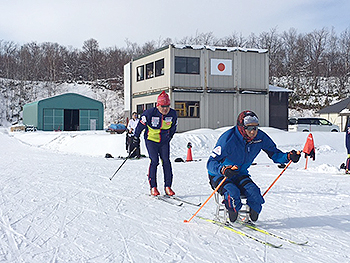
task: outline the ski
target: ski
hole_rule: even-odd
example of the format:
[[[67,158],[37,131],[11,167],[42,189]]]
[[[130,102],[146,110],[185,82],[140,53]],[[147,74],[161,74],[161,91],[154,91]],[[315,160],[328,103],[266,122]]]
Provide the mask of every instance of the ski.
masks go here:
[[[223,228],[231,231],[235,233],[253,240],[264,245],[269,246],[274,248],[278,248],[282,247],[282,244],[277,245],[260,239],[258,238],[248,234],[237,229],[233,226],[229,224],[222,223],[222,222],[206,218],[200,216],[196,216],[199,218],[208,222],[210,222],[219,226]]]
[[[177,201],[185,203],[190,205],[197,206],[201,206],[201,203],[196,203],[185,200],[182,198],[180,198],[176,196],[165,196],[171,199],[177,200]]]
[[[115,157],[116,161],[117,160],[123,160],[127,159],[132,160],[138,160],[146,158],[148,158],[147,156],[143,155],[142,154],[139,158],[135,157],[128,158],[130,157],[126,156],[121,156]],[[115,158],[113,157],[111,157],[113,158]]]
[[[176,206],[182,206],[183,204],[183,202],[178,200],[172,199],[167,196],[163,195],[160,195],[156,196],[151,196],[157,199],[168,203]]]
[[[303,242],[299,242],[280,236],[263,229],[256,226],[250,223],[246,223],[241,221],[235,221],[241,225],[258,232],[268,235],[281,240],[288,242],[292,244],[299,245],[305,245],[309,242],[307,241]]]

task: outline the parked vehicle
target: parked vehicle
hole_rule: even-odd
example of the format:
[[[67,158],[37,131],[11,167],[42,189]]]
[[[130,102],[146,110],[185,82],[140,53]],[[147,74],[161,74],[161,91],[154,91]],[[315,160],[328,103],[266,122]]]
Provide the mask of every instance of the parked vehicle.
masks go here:
[[[118,133],[116,134],[121,134],[125,132],[127,129],[127,127],[123,124],[119,123],[117,124],[113,124],[109,125],[109,126],[106,131],[112,133],[110,134]]]
[[[290,131],[315,132],[314,131],[335,132],[339,132],[340,130],[339,126],[333,124],[327,120],[323,118],[313,117],[302,117],[296,118],[289,118],[288,129]]]

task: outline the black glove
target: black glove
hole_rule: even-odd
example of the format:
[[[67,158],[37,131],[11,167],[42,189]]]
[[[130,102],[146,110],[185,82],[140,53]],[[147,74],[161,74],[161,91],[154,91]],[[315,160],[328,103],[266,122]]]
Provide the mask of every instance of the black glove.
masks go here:
[[[307,154],[305,152],[305,159],[307,155],[308,157],[308,155],[311,157],[309,158],[313,158],[311,159],[315,161],[315,149],[312,149],[309,154]]]
[[[232,166],[233,165],[229,165],[227,166],[223,166],[221,170],[221,173],[226,177],[229,179],[231,179],[237,175],[239,174],[238,169],[238,167],[236,165]]]
[[[288,156],[288,160],[290,160],[295,163],[297,163],[299,160],[301,156],[300,152],[298,152],[294,150],[293,150],[289,152],[287,158]]]
[[[139,144],[140,140],[139,138],[134,136],[132,142],[134,144]]]

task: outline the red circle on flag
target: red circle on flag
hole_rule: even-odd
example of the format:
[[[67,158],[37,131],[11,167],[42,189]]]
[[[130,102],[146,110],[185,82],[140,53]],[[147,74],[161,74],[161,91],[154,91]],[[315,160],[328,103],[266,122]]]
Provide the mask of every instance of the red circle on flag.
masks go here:
[[[224,71],[225,69],[225,64],[223,63],[219,63],[217,67],[219,71]]]

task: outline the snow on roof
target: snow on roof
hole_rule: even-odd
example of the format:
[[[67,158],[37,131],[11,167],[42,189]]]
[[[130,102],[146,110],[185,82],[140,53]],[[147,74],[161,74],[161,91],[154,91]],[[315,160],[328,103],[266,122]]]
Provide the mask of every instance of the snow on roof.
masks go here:
[[[342,114],[349,114],[350,113],[350,109],[346,108],[344,109],[339,113]]]
[[[199,45],[195,45],[177,44],[173,44],[173,47],[179,49],[184,49],[189,48],[197,50],[204,49],[210,50],[212,51],[221,50],[229,52],[239,51],[244,52],[251,52],[262,53],[266,53],[269,51],[266,49],[258,49],[250,48],[232,47],[223,47],[215,46]]]
[[[343,100],[328,106],[318,111],[318,113],[322,114],[335,113],[341,113],[344,109],[349,108],[350,108],[350,97]]]
[[[289,93],[293,92],[292,90],[281,87],[270,85],[269,86],[269,91],[276,92],[291,92]]]

